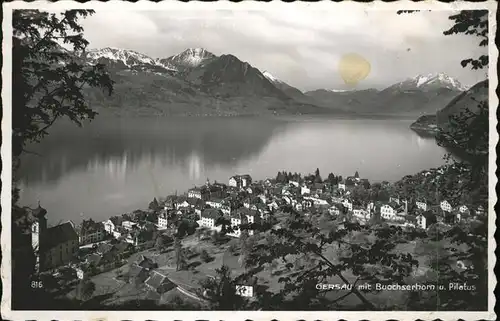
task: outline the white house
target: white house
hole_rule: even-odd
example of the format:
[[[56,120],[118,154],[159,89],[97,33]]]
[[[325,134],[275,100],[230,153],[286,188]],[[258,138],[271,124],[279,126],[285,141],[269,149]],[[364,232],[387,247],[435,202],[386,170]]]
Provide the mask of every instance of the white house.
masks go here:
[[[214,199],[206,201],[206,204],[213,208],[221,209],[223,205],[223,201],[220,199]]]
[[[447,212],[451,212],[452,211],[452,207],[450,203],[448,201],[444,200],[440,202],[440,207],[443,211]]]
[[[416,216],[417,225],[421,228],[424,229],[426,229],[431,225],[437,222],[436,216],[432,213],[428,211],[425,212]]]
[[[128,230],[132,230],[133,227],[137,225],[138,224],[130,221],[123,221],[122,223],[122,227]]]
[[[239,226],[242,224],[252,224],[258,221],[261,217],[260,212],[246,209],[240,209],[231,216],[231,226],[234,231],[226,234],[236,237],[240,237],[241,233]],[[249,235],[253,235],[255,231],[251,230],[247,230]]]
[[[121,237],[122,235],[122,231],[119,229],[115,229],[112,234],[115,239],[117,239]]]
[[[353,203],[347,199],[344,199],[342,203],[342,205],[343,205],[347,208],[348,208],[349,211],[352,211],[353,209]]]
[[[210,229],[219,230],[221,229],[221,227],[216,225],[217,221],[221,216],[222,218],[222,211],[221,211],[217,209],[211,209],[206,209],[202,211],[201,216],[201,220],[197,223],[202,227],[206,227]]]
[[[338,215],[340,214],[340,210],[337,205],[335,205],[331,206],[328,210],[328,212],[332,215]]]
[[[396,215],[396,210],[391,206],[387,204],[383,204],[385,205],[381,206],[380,211],[381,217],[388,220],[392,220],[395,219]]]
[[[158,215],[158,229],[163,230],[168,228],[168,216],[166,212],[163,212]]]
[[[239,187],[238,185],[239,182],[236,176],[232,176],[234,177],[230,177],[228,184],[229,186],[234,187]]]
[[[393,202],[399,205],[400,204],[400,200],[399,197],[390,197],[389,200],[389,202]]]
[[[195,198],[205,200],[209,198],[210,197],[210,193],[209,189],[205,186],[201,186],[203,187],[196,187],[188,190],[188,198]]]
[[[465,205],[461,205],[459,209],[459,212],[463,214],[464,213],[468,212],[469,210],[467,206]]]
[[[114,234],[113,233],[115,229],[115,225],[112,221],[108,219],[107,221],[102,222],[105,231],[110,234]]]
[[[96,222],[90,219],[91,220],[84,220],[81,224],[77,229],[77,232],[79,240],[79,245],[84,245],[86,244],[99,242],[103,240],[105,236],[105,232],[104,225],[101,223]]]
[[[325,206],[330,204],[325,200],[320,198],[314,197],[304,197],[304,199],[307,199],[312,201],[314,205],[319,206]]]
[[[232,176],[229,180],[229,186],[234,187],[241,188],[249,186],[252,182],[252,179],[250,175],[246,174],[247,175],[238,175]]]
[[[344,190],[346,190],[346,186],[345,181],[342,181],[338,183],[338,189],[346,191]]]
[[[241,285],[236,285],[236,294],[243,297],[253,297],[253,286]]]
[[[176,206],[178,207],[176,208],[186,208],[191,206],[189,202],[186,200],[185,200]]]
[[[353,216],[359,221],[365,223],[370,220],[371,216],[370,212],[362,208],[354,208],[353,211]]]
[[[427,211],[427,203],[424,201],[416,201],[416,203],[415,203],[417,207],[418,208],[424,211]]]
[[[301,186],[301,195],[306,195],[311,193],[311,192],[310,188],[304,185],[305,186]]]

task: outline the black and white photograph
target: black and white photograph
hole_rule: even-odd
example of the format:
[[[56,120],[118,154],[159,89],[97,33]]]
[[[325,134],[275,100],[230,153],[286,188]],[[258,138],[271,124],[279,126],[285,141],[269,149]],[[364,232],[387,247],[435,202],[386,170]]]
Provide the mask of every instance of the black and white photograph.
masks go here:
[[[3,3],[2,176],[2,319],[51,319],[84,317],[91,311],[99,311],[99,317],[137,320],[173,318],[200,318],[202,311],[210,319],[232,319],[230,310],[242,318],[276,318],[287,311],[295,320],[307,315],[319,319],[336,310],[362,319],[447,318],[494,319],[495,206],[497,123],[495,22],[496,2],[471,3],[352,3],[174,2],[22,2]]]

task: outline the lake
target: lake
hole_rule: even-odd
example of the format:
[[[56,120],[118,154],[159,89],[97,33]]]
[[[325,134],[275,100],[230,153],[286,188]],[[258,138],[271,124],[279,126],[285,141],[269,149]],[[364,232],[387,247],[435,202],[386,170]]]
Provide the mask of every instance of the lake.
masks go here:
[[[59,124],[43,142],[27,149],[40,155],[28,155],[23,158],[20,172],[21,204],[35,207],[39,199],[48,212],[49,223],[54,224],[68,219],[78,223],[85,218],[104,220],[111,216],[146,208],[153,197],[161,198],[176,192],[180,194],[197,185],[204,184],[206,180],[225,182],[234,174],[249,174],[255,179],[274,177],[279,170],[311,174],[317,167],[325,178],[330,172],[346,177],[358,171],[361,177],[374,181],[395,181],[406,175],[442,165],[445,151],[431,139],[421,137],[409,129],[410,120],[329,119],[299,118],[243,118],[134,118],[98,119],[80,128],[68,123]]]

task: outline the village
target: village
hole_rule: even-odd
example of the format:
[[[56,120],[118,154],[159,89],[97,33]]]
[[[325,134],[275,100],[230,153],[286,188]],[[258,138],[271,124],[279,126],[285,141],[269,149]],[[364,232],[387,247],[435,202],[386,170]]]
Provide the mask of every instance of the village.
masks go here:
[[[37,254],[37,270],[39,278],[46,288],[63,295],[80,296],[78,286],[84,280],[91,280],[94,285],[82,295],[87,298],[98,295],[108,298],[112,305],[127,297],[137,297],[167,302],[179,296],[197,303],[205,301],[198,291],[200,282],[215,275],[215,270],[225,264],[236,274],[244,270],[238,259],[238,240],[242,235],[262,238],[260,231],[249,228],[260,224],[267,224],[273,228],[279,228],[281,222],[288,215],[284,208],[290,208],[306,217],[321,217],[324,227],[333,222],[340,223],[350,221],[365,225],[384,223],[407,228],[426,230],[437,223],[449,227],[484,214],[484,208],[472,209],[469,204],[457,204],[443,198],[437,205],[416,197],[411,201],[396,194],[385,193],[385,199],[359,198],[360,192],[371,190],[370,182],[357,174],[344,178],[330,174],[326,180],[320,179],[319,168],[315,174],[305,176],[283,172],[278,173],[277,178],[253,181],[251,175],[237,175],[230,177],[227,184],[207,180],[205,185],[193,187],[181,195],[170,195],[163,199],[154,199],[147,210],[137,210],[131,213],[112,217],[102,222],[87,220],[78,225],[68,222],[47,228],[47,211],[40,206],[31,210],[32,223],[31,232],[32,246]],[[238,292],[241,296],[253,298],[253,286],[244,284],[238,287]],[[271,270],[268,275],[262,274],[259,280],[269,285],[273,283]],[[179,248],[184,254],[179,258]]]

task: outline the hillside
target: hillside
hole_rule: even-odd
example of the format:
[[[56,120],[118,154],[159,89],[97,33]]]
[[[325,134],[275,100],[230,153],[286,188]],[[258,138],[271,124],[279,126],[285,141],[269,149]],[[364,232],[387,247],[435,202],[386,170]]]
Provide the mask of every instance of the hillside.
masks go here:
[[[305,94],[300,90],[273,76],[270,72],[264,70],[263,74],[273,85],[284,93],[289,97],[299,102],[311,104],[316,104],[317,102],[309,96]]]
[[[488,101],[488,80],[486,80],[478,83],[466,91],[457,96],[444,107],[433,114],[421,116],[413,123],[409,126],[414,130],[431,134],[435,134],[439,128],[446,130],[449,123],[449,118],[454,115],[458,115],[468,109],[472,112],[477,112],[479,102]]]

